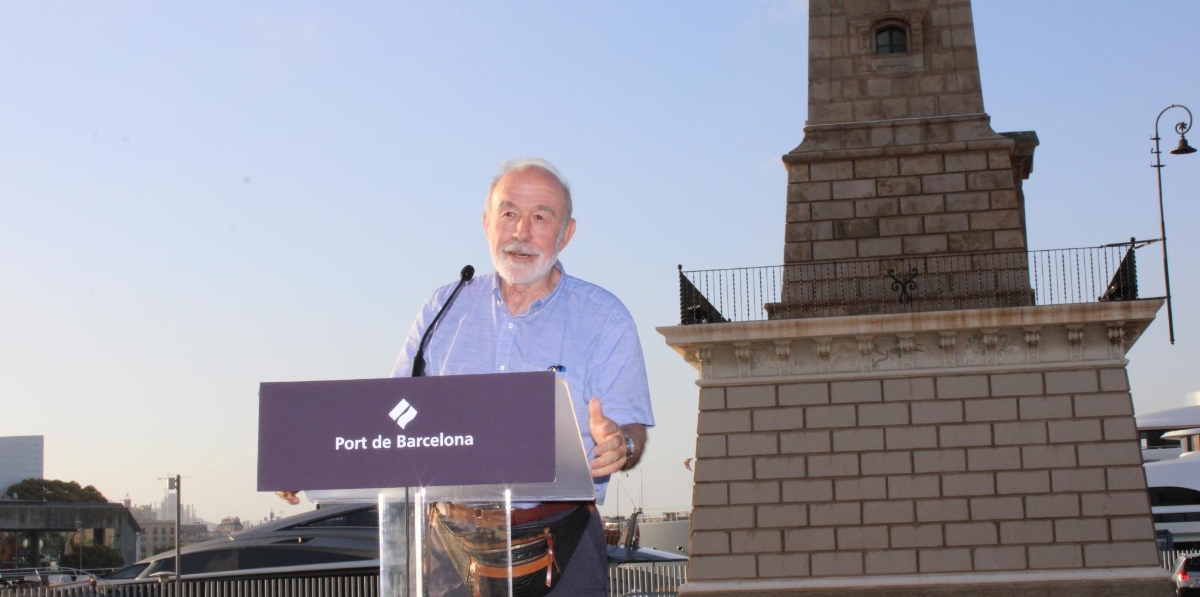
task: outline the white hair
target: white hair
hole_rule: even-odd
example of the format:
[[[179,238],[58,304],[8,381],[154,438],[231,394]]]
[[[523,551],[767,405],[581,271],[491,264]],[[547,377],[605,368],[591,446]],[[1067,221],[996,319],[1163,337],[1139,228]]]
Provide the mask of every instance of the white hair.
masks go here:
[[[533,169],[539,170],[553,177],[558,183],[563,191],[565,207],[565,213],[562,219],[562,227],[564,231],[572,216],[573,210],[573,205],[570,188],[568,183],[555,166],[545,159],[536,157],[523,157],[508,160],[502,163],[497,173],[490,184],[485,202],[484,212],[485,217],[490,206],[492,194],[500,181],[504,176],[513,171]]]

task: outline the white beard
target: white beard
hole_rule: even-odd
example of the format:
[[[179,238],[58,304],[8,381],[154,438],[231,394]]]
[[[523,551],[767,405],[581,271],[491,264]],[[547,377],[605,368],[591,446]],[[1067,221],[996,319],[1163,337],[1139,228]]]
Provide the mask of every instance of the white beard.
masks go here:
[[[493,264],[503,280],[511,284],[527,285],[540,281],[547,276],[557,260],[557,252],[547,255],[540,253],[537,248],[529,244],[514,240],[504,244],[492,254]],[[513,256],[514,252],[537,257],[532,262],[517,262]]]

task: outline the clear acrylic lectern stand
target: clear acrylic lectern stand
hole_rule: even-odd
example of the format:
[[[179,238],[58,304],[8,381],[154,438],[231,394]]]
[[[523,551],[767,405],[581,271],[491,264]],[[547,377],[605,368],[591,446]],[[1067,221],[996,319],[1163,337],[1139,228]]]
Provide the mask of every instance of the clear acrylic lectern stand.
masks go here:
[[[507,562],[506,584],[508,589],[489,594],[512,596],[512,510],[531,503],[564,501],[581,502],[595,501],[595,490],[580,433],[565,380],[555,380],[555,480],[547,482],[504,485],[471,485],[365,490],[329,490],[308,492],[309,499],[321,503],[378,502],[380,528],[380,595],[384,597],[422,597],[426,595],[432,509],[440,502],[469,502],[472,507],[485,509],[503,518],[503,528],[497,539],[507,543],[500,560]]]

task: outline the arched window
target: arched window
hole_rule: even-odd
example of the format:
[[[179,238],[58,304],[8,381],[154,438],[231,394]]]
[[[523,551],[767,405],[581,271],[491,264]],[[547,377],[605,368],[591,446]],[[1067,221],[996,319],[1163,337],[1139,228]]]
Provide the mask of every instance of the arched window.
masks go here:
[[[889,24],[877,29],[875,34],[876,48],[876,55],[882,55],[904,53],[908,53],[907,42],[907,32],[903,27],[893,24]]]

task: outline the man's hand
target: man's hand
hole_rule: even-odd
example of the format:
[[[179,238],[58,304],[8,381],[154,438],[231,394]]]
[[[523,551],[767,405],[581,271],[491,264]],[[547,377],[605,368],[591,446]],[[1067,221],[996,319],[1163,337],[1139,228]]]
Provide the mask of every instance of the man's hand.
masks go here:
[[[603,414],[601,403],[598,399],[591,399],[589,403],[589,429],[595,444],[593,451],[592,477],[603,477],[619,471],[631,468],[640,460],[647,440],[646,426],[635,423],[620,426]],[[625,440],[627,436],[634,441],[634,455],[632,459],[626,459],[627,450]]]
[[[624,441],[624,435],[616,422],[606,417],[603,413],[599,399],[593,398],[588,402],[590,432],[596,445],[593,450],[593,459],[591,465],[593,477],[602,477],[610,475],[622,469],[626,462],[626,447]]]
[[[276,491],[275,494],[280,498],[292,505],[297,505],[301,502],[296,491]]]

